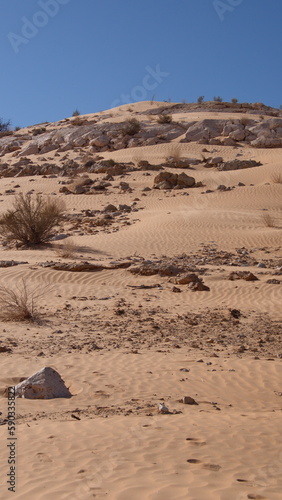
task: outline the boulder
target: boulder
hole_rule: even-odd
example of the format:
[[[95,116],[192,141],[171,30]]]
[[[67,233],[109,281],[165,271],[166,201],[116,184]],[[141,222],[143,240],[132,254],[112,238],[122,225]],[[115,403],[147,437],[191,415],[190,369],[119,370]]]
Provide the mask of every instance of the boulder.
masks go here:
[[[246,271],[237,271],[235,272],[231,272],[229,275],[228,279],[230,280],[234,280],[243,279],[246,281],[254,281],[258,280],[258,278],[250,272]]]
[[[271,130],[275,130],[282,127],[282,119],[280,118],[273,118],[268,120],[267,120],[266,124],[267,123],[270,129]]]
[[[175,174],[165,171],[161,171],[154,179],[154,189],[171,189],[176,187],[183,188],[187,187],[191,187],[195,185],[195,179],[189,176],[183,172],[180,174]]]
[[[195,123],[194,121],[189,127],[187,131],[185,137],[187,141],[193,141],[206,140],[214,138],[220,136],[222,132],[226,122],[221,120],[206,119]]]
[[[210,159],[209,158],[208,164],[211,165],[216,165],[223,162],[223,158],[219,156],[218,157],[214,157]]]
[[[90,143],[91,146],[100,147],[104,147],[108,145],[110,141],[110,139],[105,135],[101,135],[99,136],[94,138]]]
[[[195,185],[195,180],[194,178],[187,175],[186,173],[182,172],[182,173],[178,175],[177,181],[177,185],[180,187],[191,187]]]
[[[230,161],[221,163],[217,165],[218,170],[222,171],[226,171],[243,169],[256,167],[262,165],[261,162],[258,162],[254,160],[240,160],[236,159]]]
[[[118,211],[117,207],[112,204],[107,205],[104,209],[104,212],[116,212]]]
[[[253,147],[262,148],[282,147],[282,138],[277,137],[275,138],[267,137],[264,135],[260,135],[254,140],[250,143]]]
[[[154,179],[154,188],[159,189],[170,189],[176,186],[177,182],[178,174],[174,174],[170,172],[165,171],[161,171]],[[162,183],[166,183],[164,188]]]
[[[198,282],[192,282],[187,286],[193,291],[210,291],[210,288],[207,286],[201,281],[196,281]]]
[[[172,264],[161,264],[153,263],[149,261],[146,261],[139,266],[138,266],[130,268],[129,270],[131,273],[140,275],[145,276],[149,276],[158,274],[161,276],[175,276],[181,272],[181,269],[176,266]]]
[[[38,146],[36,143],[32,142],[30,144],[24,147],[23,148],[19,154],[18,156],[21,157],[21,156],[25,156],[29,155],[38,154],[39,151]]]
[[[164,166],[170,168],[189,168],[190,166],[190,164],[195,164],[195,162],[199,163],[199,160],[192,159],[188,158],[177,159],[173,157],[168,157],[166,161]]]
[[[198,405],[198,404],[195,400],[195,399],[189,396],[184,396],[181,401],[182,402],[184,403],[182,404],[194,405]]]
[[[175,278],[174,282],[177,284],[182,284],[182,285],[191,283],[195,283],[201,281],[199,277],[195,274],[191,273],[193,274],[186,274],[183,276]]]
[[[230,137],[226,137],[222,140],[221,144],[225,146],[232,146],[236,145],[236,141]]]
[[[72,396],[58,372],[57,372],[52,368],[48,367],[44,367],[39,371],[34,374],[30,377],[15,386],[15,393],[16,397],[24,398],[29,399],[42,399],[65,398],[69,398]]]
[[[246,135],[244,130],[240,129],[237,129],[233,131],[228,136],[236,141],[243,141],[245,139],[245,135]]]

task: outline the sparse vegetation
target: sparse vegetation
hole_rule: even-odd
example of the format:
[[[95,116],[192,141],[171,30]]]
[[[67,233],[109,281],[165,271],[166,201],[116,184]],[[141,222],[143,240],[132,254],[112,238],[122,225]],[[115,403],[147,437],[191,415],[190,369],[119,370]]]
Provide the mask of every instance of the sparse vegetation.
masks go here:
[[[40,316],[38,309],[38,300],[46,293],[46,289],[42,290],[42,286],[38,287],[33,287],[28,286],[26,280],[23,278],[18,286],[14,288],[10,288],[2,285],[0,287],[0,316],[2,320],[9,321],[32,321],[34,322],[39,320]]]
[[[216,102],[221,102],[224,100],[219,96],[215,97],[217,96],[215,96],[213,100]]]
[[[76,117],[80,115],[80,113],[78,109],[75,109],[72,114],[72,117]]]
[[[237,104],[238,103],[238,99],[236,98],[232,98],[232,102],[231,100],[232,104]]]
[[[162,114],[158,115],[158,117],[157,122],[161,124],[167,124],[172,123],[172,116],[167,114],[163,115]]]
[[[240,123],[245,126],[249,124],[250,123],[250,119],[247,117],[241,117],[240,119]]]
[[[170,159],[176,160],[177,161],[181,159],[181,152],[180,148],[178,144],[173,144],[168,148],[166,158],[166,162],[167,161]]]
[[[45,131],[46,133],[46,127],[41,127],[39,128],[35,128],[31,130],[33,136],[36,136],[44,133]]]
[[[50,240],[53,235],[54,228],[62,219],[65,208],[63,201],[59,199],[44,198],[39,194],[34,197],[30,195],[25,195],[21,193],[15,197],[13,208],[6,211],[0,218],[0,224],[1,234],[10,242],[16,242],[26,246],[40,245]]]
[[[1,117],[0,120],[0,132],[6,132],[10,130],[10,125],[11,123],[9,119],[7,122],[5,122],[3,121]]]
[[[199,104],[203,103],[204,99],[204,96],[199,96],[197,100],[197,101]]]
[[[263,223],[266,227],[275,227],[275,221],[273,217],[268,213],[264,213],[263,215],[262,213],[261,219]]]
[[[17,126],[14,128],[14,131],[18,131],[21,130],[21,127]]]
[[[141,128],[140,124],[138,120],[134,118],[127,120],[124,124],[122,128],[122,134],[123,136],[127,135],[132,136],[136,135],[140,130]]]
[[[271,178],[272,182],[278,184],[282,184],[282,172],[278,171],[274,172],[271,176]]]
[[[87,122],[81,118],[82,117],[77,116],[72,120],[71,124],[72,122],[72,125],[77,126],[81,126],[85,124]]]
[[[57,255],[62,258],[74,259],[78,251],[78,246],[74,243],[72,239],[68,239],[70,240],[65,241],[61,244],[53,247]]]

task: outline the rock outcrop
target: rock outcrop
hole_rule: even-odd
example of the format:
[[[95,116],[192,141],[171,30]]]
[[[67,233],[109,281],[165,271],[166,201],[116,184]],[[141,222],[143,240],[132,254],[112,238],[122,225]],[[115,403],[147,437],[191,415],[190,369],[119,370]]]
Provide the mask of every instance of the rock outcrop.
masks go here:
[[[239,142],[244,142],[249,144],[254,147],[261,148],[282,147],[282,119],[277,117],[259,121],[242,117],[240,120],[227,120],[207,119],[196,122],[189,122],[185,137],[181,142],[198,142],[204,144],[234,145]]]

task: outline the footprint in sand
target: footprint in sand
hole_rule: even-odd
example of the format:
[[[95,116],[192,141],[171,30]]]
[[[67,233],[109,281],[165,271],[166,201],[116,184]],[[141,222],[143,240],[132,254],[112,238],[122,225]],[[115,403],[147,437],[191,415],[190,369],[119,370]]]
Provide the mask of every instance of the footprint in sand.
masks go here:
[[[190,458],[192,459],[188,459],[187,462],[193,464],[202,464],[202,466],[202,468],[207,470],[214,471],[219,471],[221,468],[221,466],[216,464],[203,464],[202,463],[201,460]]]
[[[252,494],[248,494],[247,498],[251,500],[265,500],[265,497],[264,497],[260,495]]]
[[[203,464],[202,468],[203,467],[205,469],[213,471],[218,471],[222,468],[221,467],[220,465],[212,464]]]
[[[40,462],[52,462],[52,460],[47,454],[39,452],[40,453],[37,453],[38,458]]]
[[[206,445],[206,442],[196,438],[186,438],[186,440],[190,442],[192,444],[196,446],[202,446]]]

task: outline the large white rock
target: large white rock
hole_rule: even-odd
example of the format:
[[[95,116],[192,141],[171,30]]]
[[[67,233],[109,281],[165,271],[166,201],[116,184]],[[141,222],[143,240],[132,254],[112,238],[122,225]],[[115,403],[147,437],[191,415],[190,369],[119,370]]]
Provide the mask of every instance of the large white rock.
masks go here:
[[[53,368],[45,367],[17,385],[15,387],[15,393],[16,397],[31,399],[43,399],[64,398],[68,398],[72,396],[69,390],[65,385],[64,382],[58,372],[56,372]]]

